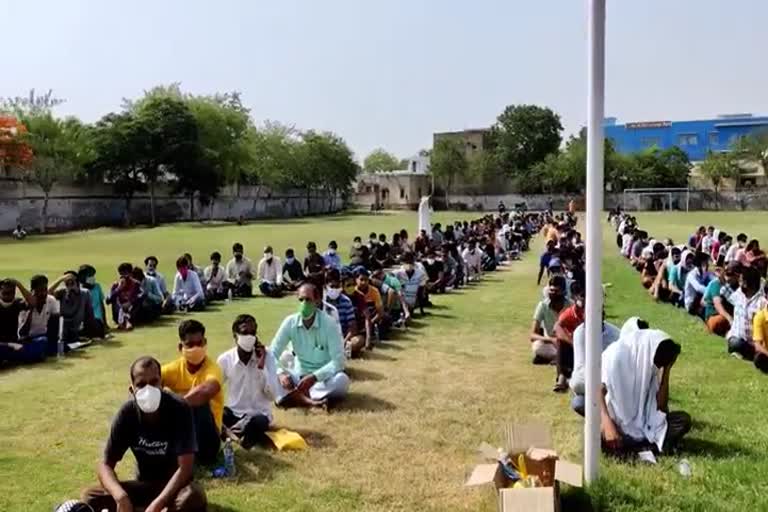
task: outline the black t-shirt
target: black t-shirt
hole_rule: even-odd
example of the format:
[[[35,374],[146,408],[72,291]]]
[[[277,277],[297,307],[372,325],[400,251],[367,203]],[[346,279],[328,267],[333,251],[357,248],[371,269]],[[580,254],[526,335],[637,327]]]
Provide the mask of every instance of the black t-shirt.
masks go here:
[[[434,260],[431,264],[427,261],[425,259],[422,263],[427,274],[429,282],[433,282],[439,279],[439,273],[444,271],[444,263],[438,260]]]
[[[386,260],[390,257],[390,244],[385,242],[383,243],[380,242],[374,249],[374,258],[381,261]]]
[[[17,298],[8,305],[0,304],[0,342],[9,343],[14,343],[18,341],[19,313],[26,310],[27,306],[24,300]]]
[[[359,248],[352,248],[350,254],[350,266],[358,266],[360,265],[367,266],[369,262],[370,255],[370,251],[368,247],[363,245]]]
[[[137,479],[141,481],[160,482],[166,483],[178,468],[178,456],[197,452],[197,443],[191,409],[187,404],[168,392],[163,391],[157,421],[151,423],[144,417],[134,400],[129,400],[121,407],[113,421],[109,437],[104,452],[105,461],[115,463],[120,462],[128,448],[133,453],[137,464]]]
[[[322,271],[325,265],[325,261],[322,255],[318,253],[314,253],[306,255],[304,262],[304,267],[308,274],[314,274],[318,273]]]
[[[285,262],[283,266],[283,273],[287,273],[292,281],[300,281],[304,279],[304,273],[302,268],[302,264],[297,260],[295,259],[291,262]]]

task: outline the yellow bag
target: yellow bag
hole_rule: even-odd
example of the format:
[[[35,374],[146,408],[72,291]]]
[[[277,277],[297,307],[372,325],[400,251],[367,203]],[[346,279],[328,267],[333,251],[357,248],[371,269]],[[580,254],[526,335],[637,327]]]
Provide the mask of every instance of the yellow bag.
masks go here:
[[[299,433],[287,430],[288,429],[281,429],[274,431],[267,431],[266,434],[276,447],[278,451],[289,450],[306,450],[308,447],[307,443]]]

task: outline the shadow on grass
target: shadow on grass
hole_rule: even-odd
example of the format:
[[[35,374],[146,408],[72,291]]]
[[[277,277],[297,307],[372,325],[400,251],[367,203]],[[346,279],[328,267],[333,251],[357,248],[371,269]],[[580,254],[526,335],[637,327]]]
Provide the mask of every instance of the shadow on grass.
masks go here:
[[[397,340],[388,340],[380,343],[376,345],[376,350],[386,350],[401,351],[405,348],[392,342]]]
[[[685,437],[677,449],[677,454],[683,454],[722,459],[728,459],[739,456],[750,456],[756,454],[753,450],[745,445],[729,442],[716,442],[701,438]]]
[[[449,319],[454,319],[459,318],[455,315],[446,313],[436,313],[432,312],[430,316],[434,318]]]
[[[569,488],[561,494],[561,510],[569,512],[598,512],[593,506],[590,497],[584,489],[576,488]]]
[[[384,354],[377,350],[369,351],[363,352],[362,359],[365,360],[393,361],[397,361],[398,359],[394,357]]]
[[[279,459],[273,457],[269,451],[257,447],[250,450],[238,450],[236,461],[238,474],[236,479],[251,482],[265,482],[273,480],[279,472],[287,470],[291,468],[291,464]]]
[[[357,392],[350,392],[344,400],[334,405],[332,409],[333,412],[339,411],[350,412],[382,412],[395,410],[396,406],[392,403],[374,396]]]
[[[323,433],[316,431],[305,429],[292,429],[303,437],[311,448],[334,448],[337,446],[333,438]]]
[[[352,381],[380,381],[385,379],[386,377],[382,374],[365,369],[357,367],[347,367],[345,371]]]

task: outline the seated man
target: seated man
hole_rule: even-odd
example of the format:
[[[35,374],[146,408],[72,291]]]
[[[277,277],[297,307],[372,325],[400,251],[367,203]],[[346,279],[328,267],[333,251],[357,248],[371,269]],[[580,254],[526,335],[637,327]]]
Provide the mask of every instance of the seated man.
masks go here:
[[[670,372],[681,350],[680,345],[671,340],[666,333],[653,329],[639,329],[609,346],[602,354],[602,392],[599,399],[601,418],[602,446],[605,452],[614,455],[632,455],[642,451],[651,450],[656,453],[666,453],[676,446],[685,434],[691,429],[691,417],[685,412],[668,412]]]
[[[204,268],[196,266],[193,262],[192,255],[189,253],[184,253],[184,257],[187,259],[189,270],[196,273],[201,283],[201,285],[204,284]]]
[[[239,243],[235,243],[232,248],[233,254],[233,258],[227,263],[226,268],[227,287],[232,288],[234,296],[241,297],[252,297],[252,291],[253,270],[251,261],[244,254],[243,244]]]
[[[221,262],[221,254],[218,252],[213,252],[210,256],[210,265],[204,269],[205,289],[206,301],[222,300],[228,297],[228,291],[225,270],[220,266]]]
[[[132,278],[140,285],[140,295],[133,312],[133,319],[135,324],[144,324],[152,322],[161,315],[164,299],[156,280],[149,276],[146,276],[140,267],[134,267],[132,271]]]
[[[410,312],[402,290],[402,284],[399,279],[392,274],[387,272],[376,263],[371,271],[370,280],[371,284],[380,290],[386,313],[393,319],[395,324],[400,324],[406,322],[410,319]]]
[[[282,276],[283,286],[287,291],[296,291],[301,284],[305,281],[305,276],[300,262],[296,260],[294,250],[290,248],[286,250],[285,257],[285,263],[282,268],[283,272]]]
[[[574,282],[571,286],[571,296],[574,302],[572,305],[564,309],[559,316],[554,328],[555,335],[558,341],[557,378],[553,391],[558,392],[565,392],[568,388],[568,380],[571,376],[574,363],[573,337],[576,329],[584,321],[585,309],[585,300],[584,291],[578,282]]]
[[[274,357],[279,360],[290,342],[295,354],[295,366],[290,369],[283,369],[280,375],[281,389],[278,398],[278,403],[283,406],[306,406],[325,407],[328,400],[342,399],[346,396],[349,385],[349,378],[344,372],[344,352],[340,331],[335,321],[327,314],[317,309],[316,303],[321,295],[312,284],[308,283],[301,286],[298,291],[299,311],[285,318],[277,332],[270,348]]]
[[[60,314],[63,319],[63,329],[62,338],[65,343],[77,342],[81,335],[88,337],[93,335],[91,328],[94,324],[94,316],[90,292],[79,286],[77,274],[73,271],[69,271],[59,278],[49,287],[49,291],[59,302],[59,308]],[[63,282],[64,288],[58,289]]]
[[[693,269],[687,273],[684,291],[684,305],[689,314],[697,316],[701,316],[702,311],[701,304],[701,300],[706,289],[710,276],[708,269],[709,256],[706,253],[700,252],[695,254],[694,258]]]
[[[87,329],[91,332],[92,337],[99,338],[104,338],[108,330],[107,317],[105,305],[106,299],[101,286],[96,280],[96,270],[92,265],[84,264],[78,270],[77,276],[80,287],[88,291],[90,295],[93,314],[93,325],[91,329]]]
[[[732,262],[724,270],[721,266],[715,269],[715,278],[711,280],[707,286],[703,296],[702,302],[704,306],[704,320],[710,332],[719,336],[725,336],[731,325],[733,308],[725,298],[739,288],[739,279],[740,267],[737,262]]]
[[[117,512],[139,510],[147,512],[161,512],[167,510],[183,512],[204,512],[207,508],[207,499],[202,487],[193,482],[193,465],[197,445],[192,415],[189,406],[177,397],[162,390],[160,364],[153,358],[144,356],[138,359],[131,365],[130,372],[132,398],[123,404],[114,418],[103,456],[97,470],[100,485],[83,490],[81,499],[95,511]],[[114,469],[130,448],[136,460],[137,474],[136,480],[120,481]]]
[[[149,256],[144,259],[145,269],[145,275],[155,279],[164,298],[163,307],[163,314],[170,313],[173,311],[174,307],[167,285],[164,275],[157,270],[158,260],[155,256]]]
[[[768,302],[764,301],[763,306],[755,315],[753,321],[753,328],[752,337],[755,350],[754,361],[755,367],[763,373],[768,375]]]
[[[363,267],[358,267],[354,273],[356,280],[357,290],[363,298],[369,313],[374,332],[379,340],[383,340],[387,339],[391,326],[391,320],[384,308],[379,290],[369,282],[370,274],[368,270]]]
[[[19,223],[16,228],[12,233],[13,238],[17,240],[22,240],[27,237],[27,233]]]
[[[217,361],[222,371],[223,381],[226,385],[226,397],[223,412],[223,424],[232,433],[240,439],[241,446],[245,449],[249,449],[256,444],[266,441],[266,434],[273,420],[272,405],[280,390],[277,374],[277,362],[270,352],[260,343],[257,334],[257,325],[253,315],[243,314],[237,317],[232,325],[232,334],[236,345],[219,356]]]
[[[387,240],[386,234],[380,233],[378,240],[378,244],[372,249],[372,259],[378,263],[381,267],[385,268],[395,264],[391,254],[391,247]]]
[[[278,297],[282,296],[282,277],[283,271],[280,259],[273,255],[273,250],[271,246],[267,246],[264,250],[264,257],[259,261],[257,269],[257,278],[259,282],[259,288],[262,294],[268,297]]]
[[[424,316],[425,289],[428,278],[421,265],[416,265],[414,253],[408,252],[403,254],[402,260],[403,264],[401,269],[395,272],[395,276],[402,284],[403,293],[409,312],[412,313],[417,307]]]
[[[112,306],[112,317],[119,330],[133,330],[133,325],[132,318],[133,310],[137,305],[141,291],[139,283],[134,280],[132,276],[133,265],[129,263],[121,263],[118,268],[119,279],[111,286],[109,295],[107,297],[106,302]]]
[[[357,332],[363,337],[364,343],[364,348],[370,350],[373,348],[373,328],[369,311],[364,297],[357,290],[357,283],[355,277],[351,272],[345,271],[341,276],[341,281],[343,293],[351,302],[354,309]]]
[[[427,250],[427,254],[425,259],[422,263],[427,275],[426,292],[436,294],[445,293],[446,280],[445,279],[445,268],[442,259],[438,257],[436,251],[431,248]]]
[[[43,275],[36,275],[31,280],[31,291],[33,299],[29,304],[30,308],[21,313],[18,320],[20,341],[23,347],[23,351],[28,351],[28,354],[14,354],[25,357],[32,356],[28,359],[42,360],[49,354],[55,354],[57,350],[59,311],[59,303],[53,296],[48,293],[48,278]]]
[[[482,258],[483,254],[481,250],[477,249],[476,240],[472,239],[468,241],[467,246],[462,253],[463,262],[466,270],[467,282],[471,282],[479,280],[482,276]]]
[[[307,255],[304,260],[303,269],[306,281],[307,281],[315,285],[318,290],[322,290],[324,283],[324,278],[325,262],[323,257],[317,251],[316,242],[310,241],[307,245]]]
[[[207,340],[205,336],[205,326],[196,320],[191,319],[180,322],[178,330],[179,336],[178,350],[181,356],[173,361],[162,366],[162,385],[177,395],[191,408],[198,448],[196,460],[203,465],[212,465],[216,460],[220,446],[220,437],[223,419],[223,394],[221,368],[207,355]]]
[[[759,272],[754,267],[744,267],[740,277],[740,288],[726,297],[721,294],[733,307],[733,314],[730,328],[726,336],[728,347],[728,352],[733,355],[750,361],[754,360],[755,350],[752,329],[755,315],[761,308],[765,300],[764,295],[760,288],[761,280]]]
[[[361,266],[367,267],[370,259],[370,250],[368,246],[362,244],[361,237],[358,236],[354,237],[352,248],[350,250],[349,267],[354,268]]]
[[[549,286],[548,297],[538,303],[534,313],[530,336],[531,346],[534,355],[532,364],[539,365],[551,364],[557,361],[557,340],[555,336],[554,327],[560,313],[567,307],[571,305],[563,292],[565,285],[565,278],[561,276],[556,276],[549,279]]]
[[[340,256],[338,254],[338,247],[336,242],[337,241],[333,240],[328,244],[328,248],[323,255],[325,267],[328,269],[335,269],[341,272],[342,265]]]
[[[193,311],[205,309],[205,296],[198,274],[189,270],[187,259],[183,256],[176,261],[177,271],[174,280],[174,287],[172,296],[174,303],[179,310],[184,311]]]
[[[19,281],[11,279],[0,280],[0,362],[9,361],[25,363],[37,362],[43,360],[45,356],[46,344],[44,340],[30,340],[25,343],[19,343],[19,335],[20,315],[28,310],[31,304],[35,303],[34,298]],[[17,287],[23,298],[15,297]]]
[[[569,383],[570,388],[574,395],[571,401],[571,408],[580,415],[584,417],[585,401],[584,397],[585,391],[585,376],[586,340],[585,342],[586,331],[586,327],[583,322],[576,329],[573,336],[574,368]],[[605,312],[603,309],[603,315],[601,345],[601,351],[605,351],[606,348],[618,340],[624,329],[621,332],[617,326],[605,321]],[[644,321],[634,317],[628,320],[625,324],[625,330],[630,331],[648,328],[648,324]]]
[[[352,300],[343,293],[341,279],[339,271],[332,268],[326,272],[325,283],[326,281],[324,300],[334,307],[338,314],[340,326],[344,343],[344,351],[346,358],[352,358],[357,357],[366,345],[366,337],[358,332],[358,325],[355,308]]]

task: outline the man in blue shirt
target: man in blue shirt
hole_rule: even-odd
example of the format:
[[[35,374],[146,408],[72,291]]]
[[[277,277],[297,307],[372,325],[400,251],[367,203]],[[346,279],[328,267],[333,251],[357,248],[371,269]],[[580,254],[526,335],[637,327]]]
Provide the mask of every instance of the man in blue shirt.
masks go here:
[[[339,271],[335,269],[331,269],[326,272],[326,283],[324,300],[336,308],[338,314],[344,345],[345,357],[350,358],[357,357],[365,346],[366,341],[365,337],[358,332],[358,328],[355,307],[352,302],[352,300],[343,293],[341,279]]]
[[[298,290],[298,312],[290,315],[284,319],[273,340],[270,348],[275,358],[279,360],[290,342],[296,357],[293,368],[283,368],[279,377],[282,388],[278,394],[277,403],[285,407],[310,405],[324,407],[329,400],[339,400],[346,396],[349,386],[349,377],[344,373],[345,361],[341,332],[337,323],[332,317],[316,308],[321,294],[313,284],[305,283]]]
[[[556,252],[556,242],[552,240],[548,240],[546,244],[545,252],[541,255],[540,260],[540,267],[537,279],[537,285],[539,285],[544,274],[544,273],[549,267],[550,260],[555,256]]]
[[[333,269],[340,271],[342,267],[341,259],[337,252],[338,247],[336,241],[332,240],[328,245],[328,249],[323,254],[323,256],[326,268]]]

